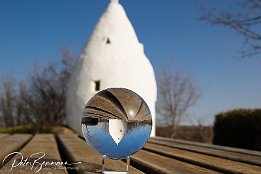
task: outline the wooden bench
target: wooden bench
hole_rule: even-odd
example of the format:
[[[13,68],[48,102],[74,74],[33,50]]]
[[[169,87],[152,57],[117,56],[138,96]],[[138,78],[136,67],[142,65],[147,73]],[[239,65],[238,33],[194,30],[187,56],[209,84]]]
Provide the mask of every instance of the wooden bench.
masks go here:
[[[9,136],[5,134],[5,136],[1,136],[0,143],[0,160],[1,166],[5,161],[3,163],[4,158],[9,154],[13,152],[18,151],[22,148],[25,143],[29,141],[29,140],[32,136],[33,135],[25,134],[17,134],[11,135]]]
[[[178,173],[182,174],[189,173],[232,173],[261,174],[261,153],[257,151],[253,151],[241,149],[218,146],[164,138],[156,137],[150,139],[143,149],[131,157],[131,162],[130,173],[166,173],[173,174]],[[4,159],[4,164],[0,170],[0,174],[8,173],[35,173],[39,168],[32,167],[32,165],[26,163],[18,165],[18,161],[21,160],[21,153],[25,159],[28,158],[27,162],[34,162],[42,153],[38,152],[44,152],[45,156],[38,162],[54,162],[49,165],[44,166],[38,173],[96,173],[101,170],[101,165],[102,157],[89,147],[82,138],[75,135],[59,135],[55,137],[53,134],[38,134],[34,135],[24,134],[16,134],[12,135],[4,134],[0,134],[0,156],[1,164]],[[104,167],[108,170],[115,168],[124,168],[126,165],[125,161],[119,161],[109,160]],[[7,159],[4,158],[11,152],[21,152]],[[16,159],[15,167],[11,168]],[[61,165],[54,165],[55,162]],[[68,163],[62,165],[61,162]],[[40,153],[35,155],[29,156],[36,153]]]
[[[19,151],[20,153],[21,154],[17,154],[10,159],[0,170],[0,174],[12,173],[16,174],[17,173],[25,174],[36,173],[49,173],[47,174],[55,173],[62,174],[67,173],[67,171],[64,166],[58,165],[60,166],[54,165],[56,164],[50,165],[46,165],[49,163],[54,162],[60,162],[61,160],[60,154],[58,148],[54,135],[50,134],[37,134]],[[23,164],[18,165],[21,161],[21,158],[22,159],[26,160],[26,158],[30,158]],[[2,140],[4,142],[8,139],[6,138]],[[6,144],[7,148],[10,145]],[[17,166],[15,167],[11,168],[13,167],[11,166]],[[16,161],[15,165],[14,161]]]

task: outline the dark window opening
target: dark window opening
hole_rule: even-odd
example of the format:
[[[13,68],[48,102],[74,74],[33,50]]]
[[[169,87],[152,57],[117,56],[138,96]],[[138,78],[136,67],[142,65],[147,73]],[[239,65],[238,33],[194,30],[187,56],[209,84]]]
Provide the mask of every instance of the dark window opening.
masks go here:
[[[100,81],[94,81],[95,85],[95,91],[99,91],[100,89]]]
[[[106,44],[110,44],[111,42],[109,38],[106,38]]]

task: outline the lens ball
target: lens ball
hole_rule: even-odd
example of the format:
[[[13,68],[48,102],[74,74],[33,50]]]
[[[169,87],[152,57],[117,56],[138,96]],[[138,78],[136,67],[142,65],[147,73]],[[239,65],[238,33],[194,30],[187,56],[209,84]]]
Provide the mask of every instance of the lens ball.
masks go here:
[[[83,110],[81,121],[83,134],[86,141],[93,149],[102,155],[114,159],[127,158],[142,148],[147,141],[150,135],[152,126],[152,120],[151,113],[147,104],[138,94],[128,89],[122,88],[109,88],[99,92],[90,99]]]

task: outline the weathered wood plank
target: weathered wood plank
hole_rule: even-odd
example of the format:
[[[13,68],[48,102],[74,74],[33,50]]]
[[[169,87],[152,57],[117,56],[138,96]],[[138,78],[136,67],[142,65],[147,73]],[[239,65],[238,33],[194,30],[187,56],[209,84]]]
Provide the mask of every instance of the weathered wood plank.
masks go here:
[[[29,139],[33,136],[29,134],[15,134],[11,136],[5,138],[0,141],[0,162],[1,164],[0,169],[5,161],[6,162],[8,161],[6,160],[3,162],[3,159],[9,154],[15,151],[19,151],[25,143],[29,141]]]
[[[154,137],[149,140],[155,140],[159,142],[162,141],[177,143],[190,145],[202,147],[206,147],[206,148],[222,150],[227,151],[240,153],[244,154],[257,156],[261,157],[261,152],[252,150],[248,150],[244,149],[230,147],[224,146],[215,145],[202,143],[188,141],[173,139],[161,137]]]
[[[80,173],[91,173],[98,170],[101,170],[102,166],[101,165],[102,160],[102,156],[98,154],[93,150],[89,147],[85,141],[76,136],[68,135],[59,135],[58,138],[60,145],[63,149],[67,159],[72,163],[77,162],[83,162],[79,165],[75,166],[75,172]],[[108,163],[104,163],[106,164],[105,168],[110,169],[112,168],[110,167],[117,168],[125,168],[126,164],[123,162],[109,160]],[[144,173],[132,167],[128,168],[132,174],[137,174]]]
[[[168,141],[161,141],[153,139],[150,139],[149,142],[152,143],[166,146],[188,151],[195,152],[207,155],[218,157],[235,161],[261,166],[261,157],[255,155],[247,154],[243,154],[238,152],[234,152],[223,150],[216,149],[198,146],[188,144],[184,144]]]
[[[36,134],[33,138],[20,152],[20,154],[15,155],[12,159],[1,168],[0,173],[1,174],[9,173],[12,174],[12,173],[17,174],[15,173],[24,174],[32,174],[38,172],[36,173],[42,174],[46,173],[51,174],[53,173],[58,174],[66,174],[67,172],[64,166],[60,165],[61,161],[61,159],[56,141],[53,135],[51,134]],[[13,164],[15,166],[17,166],[12,168]],[[28,158],[28,160],[25,159]],[[20,160],[23,159],[23,161]]]
[[[146,173],[150,173],[171,174],[188,174],[186,173],[194,174],[205,173],[209,173],[213,174],[218,172],[207,169],[194,165],[187,163],[174,159],[173,159],[157,154],[143,150],[142,150],[135,154],[131,157],[131,164],[138,168],[142,168]]]
[[[9,134],[1,133],[0,134],[0,139],[4,138],[8,136],[9,136]]]
[[[215,157],[197,153],[192,152],[184,150],[177,149],[150,143],[147,143],[144,147],[144,149],[155,153],[173,158],[179,160],[193,164],[217,171],[227,173],[249,173],[247,174],[256,173],[261,173],[261,167],[260,167],[253,165],[233,161]]]

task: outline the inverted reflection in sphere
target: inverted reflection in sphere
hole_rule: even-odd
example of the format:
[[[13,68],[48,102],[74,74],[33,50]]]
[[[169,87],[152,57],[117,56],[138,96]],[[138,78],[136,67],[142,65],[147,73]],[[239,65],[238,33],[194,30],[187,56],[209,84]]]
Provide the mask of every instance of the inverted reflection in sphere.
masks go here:
[[[124,88],[110,88],[105,90],[101,91],[92,97],[86,105],[83,111],[81,123],[82,123],[82,129],[85,139],[90,146],[99,153],[104,156],[115,159],[127,158],[142,148],[147,141],[151,132],[152,122],[151,114],[147,104],[139,95],[132,91]]]

